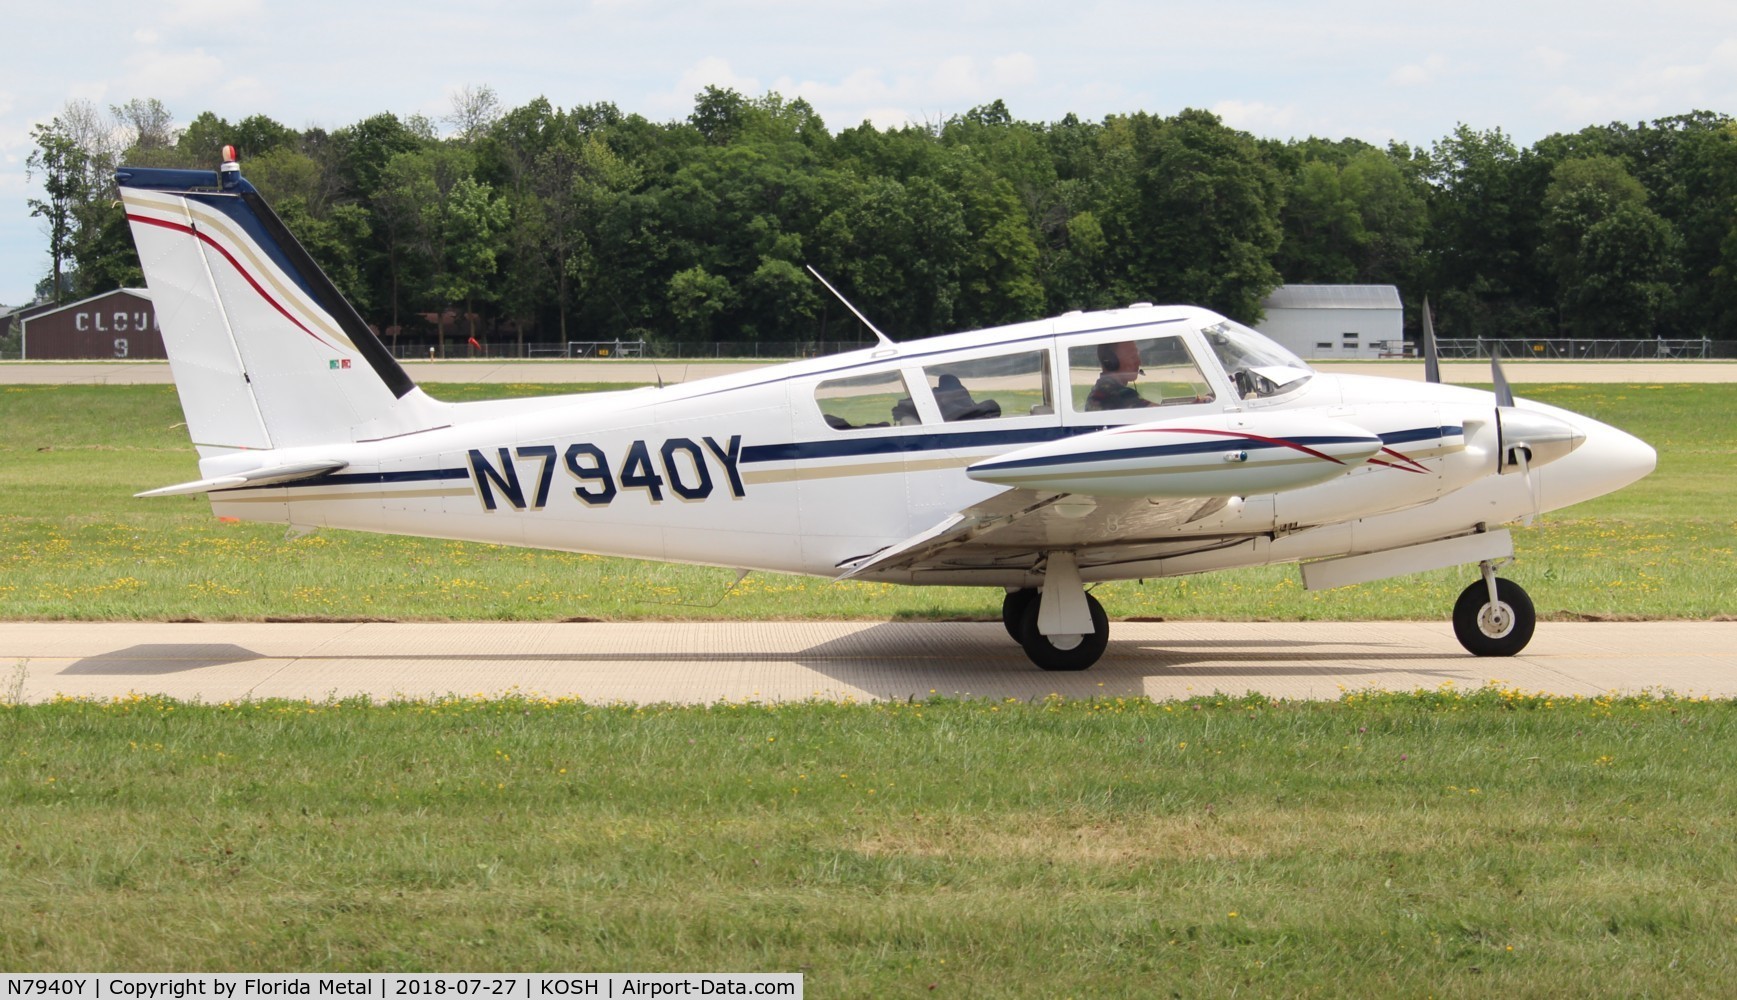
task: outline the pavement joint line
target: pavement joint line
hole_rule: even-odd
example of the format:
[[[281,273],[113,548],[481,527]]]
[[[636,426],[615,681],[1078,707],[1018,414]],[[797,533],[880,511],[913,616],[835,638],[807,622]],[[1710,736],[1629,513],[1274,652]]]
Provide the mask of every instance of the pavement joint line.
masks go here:
[[[253,694],[260,686],[271,682],[302,661],[317,659],[319,650],[337,639],[352,634],[361,627],[361,623],[347,623],[347,627],[341,632],[318,642],[305,656],[293,656],[285,658],[274,671],[258,680],[245,691],[244,697],[251,698]]]

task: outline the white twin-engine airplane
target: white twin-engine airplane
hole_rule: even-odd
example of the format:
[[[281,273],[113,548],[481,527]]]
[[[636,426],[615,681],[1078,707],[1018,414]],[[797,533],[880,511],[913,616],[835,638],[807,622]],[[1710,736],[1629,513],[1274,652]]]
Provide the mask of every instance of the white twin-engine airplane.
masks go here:
[[[1462,564],[1482,568],[1452,612],[1458,639],[1474,655],[1513,655],[1531,639],[1536,617],[1526,592],[1494,571],[1514,555],[1506,524],[1620,489],[1654,469],[1655,451],[1631,435],[1573,412],[1513,398],[1496,366],[1496,393],[1426,382],[1320,373],[1263,336],[1201,308],[1137,305],[901,343],[880,336],[878,347],[682,384],[603,393],[454,404],[434,400],[414,384],[246,180],[228,152],[220,171],[121,169],[119,183],[204,479],[139,495],[209,494],[215,515],[308,528],[333,527],[862,580],[1003,588],[1006,629],[1044,670],[1084,670],[1106,650],[1109,623],[1089,584],[1297,561],[1308,588],[1326,588]]]

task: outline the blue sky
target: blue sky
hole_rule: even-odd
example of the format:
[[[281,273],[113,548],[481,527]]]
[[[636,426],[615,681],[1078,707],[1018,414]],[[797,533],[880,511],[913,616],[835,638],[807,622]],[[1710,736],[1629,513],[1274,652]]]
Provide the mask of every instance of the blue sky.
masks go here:
[[[441,117],[460,88],[487,85],[510,107],[542,95],[563,107],[605,100],[658,121],[686,117],[694,94],[708,84],[807,98],[834,131],[868,120],[880,125],[937,121],[1000,97],[1019,118],[1050,122],[1072,111],[1087,119],[1140,110],[1162,115],[1201,106],[1257,136],[1357,138],[1428,145],[1463,122],[1479,129],[1501,128],[1522,145],[1588,124],[1643,120],[1700,109],[1737,113],[1737,3],[1694,0],[1539,2],[1472,0],[1430,5],[1342,0],[1314,3],[1093,0],[920,3],[909,0],[676,2],[605,0],[477,3],[242,0],[81,1],[9,5],[0,22],[12,43],[0,63],[0,304],[21,304],[48,267],[45,237],[25,203],[41,189],[26,173],[32,125],[50,120],[73,98],[105,107],[135,98],[160,98],[182,124],[206,109],[232,121],[258,112],[293,127],[341,127],[381,111]]]

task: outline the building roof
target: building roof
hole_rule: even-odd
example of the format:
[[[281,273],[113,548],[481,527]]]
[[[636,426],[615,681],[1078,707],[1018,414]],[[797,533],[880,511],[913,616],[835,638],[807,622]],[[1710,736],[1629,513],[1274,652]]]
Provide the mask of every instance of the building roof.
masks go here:
[[[151,297],[148,289],[138,288],[116,288],[74,302],[64,303],[58,307],[50,303],[44,303],[37,307],[30,307],[28,314],[21,310],[21,319],[32,320],[79,307],[88,303],[119,294],[125,294],[149,301]]]
[[[1402,309],[1402,304],[1397,287],[1392,285],[1318,285],[1286,284],[1273,291],[1262,303],[1263,309]]]

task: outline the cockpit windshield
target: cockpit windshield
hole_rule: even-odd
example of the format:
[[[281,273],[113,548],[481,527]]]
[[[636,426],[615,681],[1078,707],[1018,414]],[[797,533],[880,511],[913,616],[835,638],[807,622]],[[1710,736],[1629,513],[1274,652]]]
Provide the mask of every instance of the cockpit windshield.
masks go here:
[[[1307,363],[1276,343],[1256,332],[1233,321],[1225,320],[1202,329],[1203,334],[1219,363],[1243,400],[1284,394],[1303,385],[1314,373]]]

